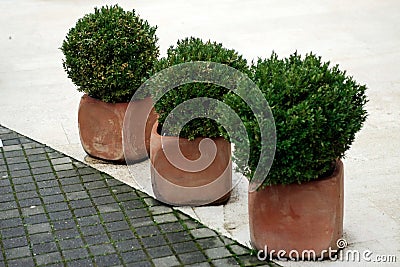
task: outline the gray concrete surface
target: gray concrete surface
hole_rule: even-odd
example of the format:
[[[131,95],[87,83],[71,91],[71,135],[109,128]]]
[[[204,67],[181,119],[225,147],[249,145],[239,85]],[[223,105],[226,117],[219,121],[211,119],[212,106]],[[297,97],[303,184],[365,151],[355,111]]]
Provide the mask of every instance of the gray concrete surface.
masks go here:
[[[364,127],[357,137],[345,160],[345,237],[349,244],[348,249],[371,250],[375,256],[394,254],[400,262],[400,185],[399,181],[400,165],[400,105],[400,3],[394,0],[382,1],[289,1],[239,1],[235,0],[215,1],[146,1],[118,1],[127,10],[134,7],[140,15],[154,25],[158,25],[161,52],[163,56],[168,46],[175,43],[177,39],[192,36],[221,41],[226,47],[238,49],[248,60],[269,56],[273,49],[282,57],[296,51],[303,54],[312,51],[344,69],[358,81],[368,85],[368,94],[370,101],[367,106],[369,117]],[[83,160],[85,155],[80,146],[77,125],[77,111],[80,95],[64,73],[61,64],[63,56],[59,48],[69,28],[73,26],[78,18],[91,11],[95,5],[111,4],[117,1],[89,1],[2,0],[0,4],[0,9],[5,11],[0,18],[0,123],[76,158]],[[246,182],[243,178],[231,201],[226,206],[207,208],[184,208],[183,211],[213,228],[249,246],[248,238]],[[124,166],[105,165],[92,162],[94,166],[133,186],[138,186],[135,181],[148,178],[148,161],[137,165],[138,172],[132,177]],[[345,262],[318,262],[307,265],[321,265],[344,266]],[[305,263],[281,262],[285,266],[303,266]],[[379,263],[360,262],[372,266]],[[355,263],[346,263],[351,267]]]

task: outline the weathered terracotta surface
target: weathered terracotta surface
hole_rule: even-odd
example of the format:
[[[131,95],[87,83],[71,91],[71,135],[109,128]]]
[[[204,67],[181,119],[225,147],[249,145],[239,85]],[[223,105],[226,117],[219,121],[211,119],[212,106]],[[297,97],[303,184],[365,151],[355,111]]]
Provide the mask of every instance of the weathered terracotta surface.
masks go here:
[[[124,117],[129,103],[106,103],[83,94],[79,107],[78,116],[78,121],[80,137],[83,148],[92,157],[113,161],[125,161],[122,139],[122,129],[124,121]],[[149,139],[152,125],[156,119],[155,113],[152,123],[148,122],[149,124],[147,132],[147,148],[143,142],[137,142],[136,154],[132,156],[138,161],[147,157],[149,149]],[[134,110],[137,111],[137,116],[141,116],[141,110],[153,104],[149,97],[140,101],[136,101]],[[134,132],[137,140],[143,140],[143,127],[138,125],[141,131]]]
[[[165,154],[165,150],[172,149],[173,154],[177,153],[177,148],[174,144],[178,138],[179,144],[179,148],[184,156],[190,160],[195,160],[200,157],[199,144],[203,138],[196,138],[193,142],[183,138],[168,136],[161,137],[157,132],[158,123],[153,126],[150,143],[151,175],[153,191],[157,199],[165,203],[173,205],[186,205],[197,206],[211,204],[215,205],[225,203],[229,199],[232,186],[231,144],[223,138],[212,138],[217,149],[216,156],[209,166],[197,172],[186,171],[170,163]]]
[[[343,163],[339,160],[332,176],[322,179],[301,184],[281,185],[277,185],[269,186],[262,190],[254,192],[250,192],[248,201],[249,208],[250,232],[252,245],[259,250],[265,250],[266,245],[268,249],[268,253],[275,249],[274,256],[280,250],[284,250],[287,254],[292,250],[296,250],[301,255],[304,250],[314,250],[317,256],[329,257],[328,253],[322,251],[325,250],[337,250],[337,240],[341,238],[343,233],[343,208],[344,204],[343,195],[344,191],[343,180]]]

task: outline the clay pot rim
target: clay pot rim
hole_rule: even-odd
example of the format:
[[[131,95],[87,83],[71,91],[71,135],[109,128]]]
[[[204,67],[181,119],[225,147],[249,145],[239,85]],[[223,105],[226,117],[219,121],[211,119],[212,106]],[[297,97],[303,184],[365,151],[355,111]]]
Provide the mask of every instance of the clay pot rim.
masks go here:
[[[150,95],[145,97],[141,99],[139,99],[132,101],[132,100],[125,102],[114,102],[116,103],[111,102],[107,102],[89,95],[90,94],[85,93],[80,97],[83,98],[87,98],[93,101],[94,102],[100,102],[112,105],[125,104],[129,104],[131,102],[141,101],[146,99],[150,97],[151,99],[151,96]]]
[[[190,140],[187,138],[177,136],[169,135],[161,136],[159,132],[158,131],[159,124],[158,120],[154,123],[151,134],[161,138],[171,139],[175,138],[179,138],[180,140],[184,140],[189,142],[196,141],[200,139],[208,138],[214,140],[220,140],[222,139],[230,143],[232,143],[231,142],[227,140],[223,137],[219,136],[220,137],[206,137],[208,136],[202,137],[196,137],[195,139],[191,140]]]

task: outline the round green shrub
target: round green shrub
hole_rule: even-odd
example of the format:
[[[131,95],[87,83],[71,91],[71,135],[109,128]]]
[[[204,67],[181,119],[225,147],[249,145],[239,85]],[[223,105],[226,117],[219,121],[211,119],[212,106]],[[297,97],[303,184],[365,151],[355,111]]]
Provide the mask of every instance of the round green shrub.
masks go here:
[[[159,71],[169,67],[183,63],[198,61],[203,61],[220,63],[236,69],[246,74],[250,73],[246,60],[234,50],[225,48],[221,43],[213,42],[209,41],[205,42],[198,38],[191,37],[178,41],[176,46],[171,46],[167,52],[167,56],[159,60],[157,64],[156,70]],[[155,109],[159,115],[159,124],[162,126],[166,119],[173,109],[187,100],[202,97],[207,97],[222,101],[224,96],[229,90],[229,89],[210,83],[196,82],[178,86],[165,94],[159,99],[155,105]],[[213,120],[205,117],[200,118],[195,118],[189,122],[181,129],[173,129],[179,132],[179,137],[187,138],[191,140],[197,137],[214,137],[227,136],[223,127]],[[193,105],[193,109],[187,108],[194,112],[186,112],[186,114],[178,114],[179,117],[188,116],[192,114],[196,114],[197,107]],[[171,131],[166,130],[167,135],[171,133]],[[152,93],[157,95],[157,91]]]
[[[86,93],[90,96],[106,102],[129,102],[132,96],[144,80],[148,78],[159,54],[157,43],[156,28],[151,26],[145,21],[135,14],[135,10],[131,11],[124,11],[120,6],[95,8],[95,12],[87,15],[77,21],[76,26],[70,29],[62,45],[61,49],[65,56],[63,66],[69,77],[78,88],[78,90]]]
[[[333,172],[336,159],[344,156],[345,151],[349,149],[355,137],[355,133],[359,131],[368,114],[364,108],[367,101],[365,93],[366,86],[357,83],[337,66],[330,67],[330,62],[322,62],[320,57],[313,54],[308,54],[303,58],[296,53],[285,59],[279,59],[274,52],[269,59],[260,59],[251,66],[251,78],[261,90],[269,104],[275,119],[277,141],[274,161],[263,185],[300,183],[328,176]],[[225,96],[225,102],[238,113],[247,127],[250,141],[251,152],[249,162],[245,165],[239,162],[239,170],[251,179],[258,163],[260,152],[260,131],[256,120],[248,106],[236,95],[230,93]],[[235,158],[239,158],[244,149],[239,146],[235,148]]]

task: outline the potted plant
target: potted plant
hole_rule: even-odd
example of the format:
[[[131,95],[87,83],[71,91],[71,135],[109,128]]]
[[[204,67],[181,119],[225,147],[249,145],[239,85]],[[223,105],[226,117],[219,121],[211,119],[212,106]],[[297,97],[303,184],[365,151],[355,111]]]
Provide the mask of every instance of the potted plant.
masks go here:
[[[232,184],[231,145],[225,137],[225,129],[210,117],[208,111],[212,110],[213,100],[208,103],[190,102],[189,100],[205,98],[221,101],[229,89],[210,83],[195,82],[181,85],[163,94],[155,104],[155,110],[159,116],[158,123],[154,125],[151,135],[150,147],[151,175],[153,191],[158,200],[173,205],[192,205],[221,204],[229,200]],[[200,39],[191,37],[178,41],[176,45],[169,48],[166,57],[159,60],[156,70],[160,71],[182,63],[195,62],[214,62],[224,64],[243,72],[248,72],[247,61],[234,50],[225,48],[222,44],[210,41],[204,42]],[[173,118],[186,120],[184,127],[175,126],[166,129],[165,124],[168,116]],[[201,146],[206,141],[211,139],[216,148],[214,152],[206,148],[202,150]],[[201,156],[210,163],[205,167],[200,167],[202,163]],[[185,111],[175,111],[181,104],[185,106]],[[198,115],[200,107],[205,114]],[[154,95],[161,94],[155,90]],[[171,155],[168,159],[167,152]]]
[[[255,192],[249,192],[248,198],[249,220],[251,243],[256,249],[264,251],[271,256],[307,259],[324,258],[331,256],[339,247],[336,242],[342,237],[343,227],[343,164],[341,159],[354,140],[356,132],[360,130],[367,114],[364,108],[367,101],[365,94],[366,87],[357,83],[337,66],[331,67],[329,62],[322,62],[320,57],[310,54],[302,57],[296,53],[285,59],[279,59],[274,52],[269,59],[259,59],[251,68],[251,78],[263,93],[272,111],[276,127],[276,146],[275,157],[270,170],[262,185]],[[260,128],[254,127],[248,130],[251,154],[248,166],[238,164],[239,170],[252,180],[260,152]],[[246,125],[253,125],[257,122],[250,109],[243,104],[241,99],[232,93],[225,95],[225,102],[235,109]],[[240,158],[243,149],[239,146],[235,148],[236,158]]]
[[[69,77],[77,87],[79,91],[84,92],[79,106],[78,119],[80,137],[83,148],[91,156],[105,160],[124,161],[124,154],[122,144],[122,128],[125,112],[133,95],[144,79],[148,78],[159,54],[155,32],[156,28],[135,14],[135,10],[125,12],[119,5],[96,8],[94,12],[79,19],[74,27],[70,29],[60,48],[65,56],[63,66]],[[149,139],[151,128],[156,119],[156,115],[153,111],[146,122],[147,131],[145,135],[148,144],[144,145],[144,134],[138,131],[133,139],[137,140],[133,145],[136,153],[132,154],[133,161],[145,158],[149,149]],[[141,110],[145,109],[152,105],[151,97],[143,95],[141,99],[132,104],[138,117],[142,114]],[[143,130],[142,123],[139,119],[137,128]]]

